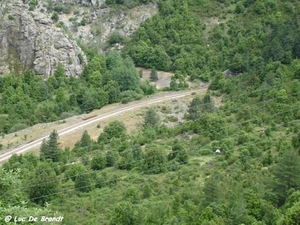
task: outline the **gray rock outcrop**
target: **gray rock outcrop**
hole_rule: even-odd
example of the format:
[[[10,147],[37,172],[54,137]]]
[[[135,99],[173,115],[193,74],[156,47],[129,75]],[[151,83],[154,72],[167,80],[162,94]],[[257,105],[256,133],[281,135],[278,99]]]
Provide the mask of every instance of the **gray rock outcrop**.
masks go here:
[[[19,0],[12,0],[8,1],[0,1],[0,73],[4,74],[8,72],[16,72],[20,69],[28,68],[34,70],[36,74],[41,75],[47,78],[53,74],[59,63],[63,64],[67,76],[76,76],[80,75],[86,62],[86,58],[83,52],[78,45],[65,34],[63,30],[54,26],[49,16],[38,11],[28,11],[28,5]]]

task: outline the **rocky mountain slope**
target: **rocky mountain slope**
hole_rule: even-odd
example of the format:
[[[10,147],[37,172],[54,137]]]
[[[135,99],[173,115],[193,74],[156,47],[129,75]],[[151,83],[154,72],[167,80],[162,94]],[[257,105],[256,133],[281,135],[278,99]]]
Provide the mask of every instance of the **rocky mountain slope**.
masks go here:
[[[33,69],[38,74],[47,77],[53,74],[59,62],[62,63],[65,68],[67,76],[74,76],[78,75],[82,72],[83,66],[86,62],[86,57],[75,41],[69,39],[60,28],[57,28],[53,26],[52,20],[42,13],[28,10],[28,5],[18,1],[6,1],[1,3],[1,10],[0,39],[2,60],[1,70],[3,74],[8,71],[17,72],[24,67]],[[81,60],[79,59],[79,55],[81,55]]]
[[[104,1],[62,1],[58,0],[46,1],[23,1],[13,0],[0,2],[0,76],[11,72],[18,73],[22,71],[26,68],[33,69],[36,74],[42,75],[46,78],[52,75],[57,67],[58,63],[63,64],[67,76],[76,76],[80,75],[87,60],[85,54],[78,45],[78,42],[88,45],[92,45],[100,51],[113,47],[121,48],[123,46],[117,45],[112,40],[109,45],[105,43],[115,35],[118,38],[128,37],[138,28],[140,23],[153,15],[156,11],[156,4],[138,5],[132,8],[107,6]]]

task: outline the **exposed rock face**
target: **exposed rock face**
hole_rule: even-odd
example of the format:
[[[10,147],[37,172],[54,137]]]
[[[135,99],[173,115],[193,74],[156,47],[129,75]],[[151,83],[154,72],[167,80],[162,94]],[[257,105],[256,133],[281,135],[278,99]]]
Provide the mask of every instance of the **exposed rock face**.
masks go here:
[[[37,11],[28,11],[28,5],[19,0],[14,0],[6,1],[0,1],[0,73],[4,74],[8,72],[15,72],[21,67],[33,69],[37,74],[42,75],[46,78],[52,75],[57,67],[58,63],[63,63],[67,76],[78,76],[82,72],[84,64],[86,63],[86,58],[83,52],[77,45],[75,41],[69,39],[60,28],[54,26],[49,16]],[[17,69],[15,65],[19,65]]]
[[[138,28],[142,22],[151,17],[158,12],[158,7],[155,3],[141,4],[131,8],[127,8],[117,4],[113,5],[106,5],[104,0],[52,0],[53,4],[61,3],[64,8],[69,8],[71,12],[66,14],[62,13],[59,16],[59,21],[63,23],[72,34],[75,37],[80,38],[82,42],[90,46],[97,46],[98,50],[105,52],[111,49],[112,45],[108,47],[107,42],[113,33],[117,33],[124,37],[129,38]],[[81,19],[87,19],[87,25],[80,25]],[[119,43],[112,48],[119,50],[123,47]],[[46,7],[42,8],[46,11]]]

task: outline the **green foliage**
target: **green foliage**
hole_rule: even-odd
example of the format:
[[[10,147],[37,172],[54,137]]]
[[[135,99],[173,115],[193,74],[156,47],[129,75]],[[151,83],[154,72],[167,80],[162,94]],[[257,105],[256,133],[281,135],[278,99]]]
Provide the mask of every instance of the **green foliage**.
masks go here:
[[[11,170],[5,170],[2,166],[0,169],[0,180],[1,194],[0,192],[1,199],[0,203],[7,206],[8,205],[15,205],[21,202],[24,198],[23,194],[20,190],[21,182],[20,176],[20,172],[17,168],[15,171]]]
[[[278,224],[281,225],[295,225],[299,224],[300,218],[300,202],[296,202],[292,207],[287,210],[284,216],[279,222]]]
[[[121,156],[118,161],[117,164],[117,168],[123,170],[130,170],[132,169],[134,165],[134,161],[132,152],[128,150],[124,151],[120,154]]]
[[[117,32],[113,32],[109,37],[108,40],[109,45],[112,45],[118,43],[123,44],[125,41],[125,37],[121,35],[121,34]]]
[[[285,103],[287,101],[288,97],[288,96],[285,89],[282,89],[278,91],[276,95],[276,98],[279,103]]]
[[[14,19],[13,15],[9,14],[8,17],[9,20],[14,20]]]
[[[290,190],[299,188],[300,186],[300,165],[299,156],[298,152],[292,149],[286,149],[278,160],[278,164],[274,167],[273,173],[275,177],[275,181],[272,186],[273,190],[276,195],[278,199],[278,205],[283,205],[287,197]]]
[[[92,143],[92,140],[90,136],[86,130],[85,130],[83,134],[82,135],[81,139],[80,140],[80,147],[91,147]]]
[[[107,167],[111,167],[115,165],[117,158],[117,153],[113,151],[109,150],[108,152],[107,150],[106,157],[106,165]]]
[[[100,134],[98,138],[98,143],[102,142],[106,143],[113,138],[126,138],[126,128],[123,122],[119,121],[113,121],[108,124],[108,125],[104,127],[103,131],[104,132]]]
[[[29,10],[32,11],[35,9],[38,4],[38,0],[31,0],[28,2],[29,6]]]
[[[91,173],[86,169],[81,173],[79,173],[76,177],[74,185],[75,189],[80,192],[88,192],[94,189],[94,183],[93,178]]]
[[[140,197],[139,190],[137,188],[133,187],[129,187],[125,192],[125,199],[133,203],[137,203],[140,199]]]
[[[142,196],[144,198],[150,198],[151,196],[153,191],[151,187],[147,182],[143,187]]]
[[[188,155],[186,150],[184,146],[180,141],[176,140],[173,143],[172,150],[169,154],[168,156],[168,160],[172,160],[174,159],[180,163],[184,164],[188,162]]]
[[[130,58],[126,58],[122,64],[120,66],[113,68],[111,72],[112,78],[114,80],[117,82],[120,88],[120,91],[132,90],[136,90],[138,88],[139,84],[139,76],[138,72],[135,67],[131,59]]]
[[[140,224],[138,212],[135,208],[133,204],[127,201],[122,201],[116,205],[111,215],[110,223],[108,224],[113,225],[136,225]]]
[[[41,158],[46,159],[50,159],[55,162],[59,161],[59,158],[61,149],[59,148],[58,135],[57,131],[53,130],[50,135],[48,140],[43,140],[43,142],[40,150],[41,156]]]
[[[55,217],[59,217],[60,215],[57,213],[52,211],[48,208],[31,207],[30,204],[26,203],[21,204],[23,205],[17,206],[7,206],[9,205],[3,206],[1,204],[0,209],[0,219],[1,221],[5,221],[5,219],[6,215],[10,215],[12,218],[11,222],[12,221],[16,218],[16,220],[19,218],[27,218],[29,219],[28,215],[31,215],[31,217],[36,218],[42,218],[42,216],[47,215],[51,215]],[[21,222],[24,224],[29,224],[33,222],[31,222],[25,221],[27,222]]]
[[[70,179],[74,182],[79,174],[82,174],[86,172],[86,168],[81,164],[72,164],[71,166],[66,169],[65,174],[65,178],[66,180]]]
[[[203,202],[204,206],[207,206],[211,204],[212,203],[220,203],[220,202],[222,199],[220,182],[221,180],[221,175],[216,171],[206,180],[203,189],[203,191],[205,195],[205,198]]]
[[[79,78],[67,77],[63,65],[59,62],[53,76],[48,77],[48,80],[43,80],[42,76],[37,76],[31,71],[27,70],[17,76],[10,74],[0,78],[0,93],[1,97],[0,108],[0,133],[7,133],[15,131],[40,122],[50,122],[58,119],[66,115],[88,112],[102,107],[107,104],[126,100],[126,102],[142,98],[143,94],[151,94],[155,92],[155,88],[147,83],[141,84],[137,71],[133,63],[127,56],[124,60],[118,52],[111,52],[105,57],[88,49],[86,52],[90,62],[86,65],[82,74]]]
[[[158,115],[153,108],[149,108],[146,113],[144,119],[144,125],[145,127],[149,126],[154,127],[159,125],[160,123],[160,119]]]
[[[158,79],[158,75],[156,69],[152,68],[151,70],[150,77],[150,81],[157,81]]]
[[[190,105],[188,110],[188,114],[187,118],[191,120],[195,120],[200,118],[201,113],[200,108],[201,110],[201,105],[203,104],[202,100],[198,97],[195,97],[192,101]]]
[[[91,162],[91,169],[94,170],[100,170],[106,167],[106,158],[100,154],[99,154],[95,156],[94,156]]]
[[[161,70],[170,70],[171,63],[174,62],[174,70],[179,70],[186,73],[189,73],[191,68],[195,65],[196,58],[194,54],[197,50],[201,51],[200,45],[204,40],[200,29],[193,29],[196,27],[202,27],[202,25],[196,16],[188,9],[186,0],[182,2],[166,1],[159,1],[159,14],[155,16],[150,20],[145,22],[139,30],[135,34],[125,51],[131,56],[137,65],[149,68],[155,68]],[[186,57],[186,52],[192,50],[192,57]],[[197,47],[193,49],[189,47],[196,43],[198,43]],[[164,31],[168,28],[168,32]]]
[[[57,12],[53,12],[52,17],[51,15],[51,19],[55,22],[57,22],[59,20],[59,16]]]
[[[86,18],[84,16],[80,22],[81,27],[82,26],[85,26],[87,23],[88,22]]]
[[[29,181],[28,185],[28,189],[29,197],[31,201],[39,204],[42,205],[55,197],[54,194],[58,192],[59,190],[59,186],[60,182],[57,179],[55,171],[51,164],[50,164],[46,162],[42,162],[37,165],[37,166],[34,173],[33,173],[28,181]]]
[[[4,170],[1,174],[0,185],[6,190],[1,194],[0,215],[18,215],[17,211],[27,212],[20,201],[28,201],[34,193],[38,193],[32,200],[52,196],[40,202],[47,201],[49,209],[65,214],[65,224],[262,224],[298,224],[299,218],[299,122],[299,59],[300,53],[298,21],[300,4],[296,1],[232,1],[226,0],[208,1],[184,0],[176,1],[158,1],[159,13],[144,22],[124,48],[123,54],[132,58],[137,66],[175,71],[169,88],[176,90],[184,88],[187,75],[193,80],[201,79],[210,82],[209,92],[192,100],[185,119],[172,128],[157,123],[153,112],[147,126],[139,127],[129,135],[123,123],[108,124],[99,136],[98,143],[93,143],[86,131],[72,151],[66,151],[63,163],[27,155],[14,156],[3,166]],[[9,132],[35,123],[52,121],[73,112],[79,113],[92,110],[105,104],[141,98],[143,94],[151,94],[156,90],[146,82],[139,82],[138,75],[130,59],[124,58],[117,52],[109,52],[106,57],[97,55],[95,49],[85,49],[89,62],[80,78],[66,78],[63,67],[58,66],[56,74],[45,81],[28,70],[18,76],[7,75],[0,78],[0,133]],[[123,4],[111,6],[121,9],[147,1],[124,0]],[[29,190],[33,185],[39,187],[34,192]],[[58,187],[49,186],[54,179]],[[220,149],[222,154],[214,154],[216,149]],[[48,169],[43,173],[40,167]]]
[[[147,172],[148,173],[152,173],[156,174],[161,173],[166,171],[166,157],[164,151],[156,146],[150,146],[152,145],[148,146],[147,146],[145,151],[143,165],[143,171]]]
[[[108,93],[108,103],[113,103],[117,102],[120,98],[120,89],[118,84],[114,81],[110,81],[104,86],[104,90]]]

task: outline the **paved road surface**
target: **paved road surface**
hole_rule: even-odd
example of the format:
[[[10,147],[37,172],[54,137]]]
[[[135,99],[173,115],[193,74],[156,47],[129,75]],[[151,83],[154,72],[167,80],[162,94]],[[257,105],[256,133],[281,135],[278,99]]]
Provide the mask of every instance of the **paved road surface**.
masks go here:
[[[145,99],[140,102],[126,106],[113,110],[104,114],[92,117],[89,119],[79,122],[78,124],[72,125],[57,131],[60,137],[69,134],[78,129],[81,129],[86,126],[97,122],[113,116],[120,115],[128,111],[132,111],[132,110],[167,100],[179,98],[189,95],[193,92],[203,92],[206,91],[207,87],[203,87],[203,89],[199,89],[196,91],[195,90],[191,91],[185,91],[174,93],[169,93],[164,96]],[[26,144],[16,147],[0,153],[0,163],[6,161],[14,154],[19,154],[27,152],[31,150],[39,147],[44,139],[48,138],[49,135],[46,135],[34,140],[30,141]]]

